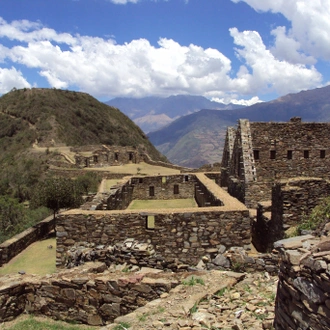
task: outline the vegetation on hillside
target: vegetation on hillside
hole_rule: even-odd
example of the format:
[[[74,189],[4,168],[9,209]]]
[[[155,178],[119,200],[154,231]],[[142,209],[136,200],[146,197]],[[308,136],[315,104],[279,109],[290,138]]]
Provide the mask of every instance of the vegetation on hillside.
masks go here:
[[[42,206],[48,206],[56,213],[55,207],[41,198],[36,202],[37,192],[46,191],[42,182],[49,183],[49,170],[51,160],[58,160],[59,155],[55,152],[34,152],[32,147],[34,143],[42,147],[97,145],[103,144],[135,147],[145,151],[155,160],[165,160],[158,151],[154,148],[145,135],[128,117],[115,108],[107,106],[87,94],[69,91],[53,89],[25,89],[18,90],[14,89],[0,98],[0,213],[2,209],[12,212],[8,217],[0,216],[0,242],[41,220],[40,215],[45,216],[45,210]],[[72,187],[75,187],[75,193],[84,194],[96,189],[99,178],[93,177],[93,173],[77,178]],[[29,210],[29,205],[42,208]],[[59,207],[68,207],[62,200]],[[78,205],[76,200],[74,204],[70,198],[70,206]],[[29,203],[34,195],[34,200],[30,205]],[[24,202],[27,207],[22,207]]]
[[[8,139],[12,137],[18,138],[17,134],[23,136],[29,146],[36,140],[42,144],[53,143],[62,143],[71,146],[102,144],[138,147],[147,151],[153,159],[158,160],[163,158],[148,140],[145,134],[125,115],[117,109],[100,102],[88,94],[71,91],[54,89],[24,89],[20,90],[14,90],[0,98],[1,129],[0,134],[0,140],[4,137]]]

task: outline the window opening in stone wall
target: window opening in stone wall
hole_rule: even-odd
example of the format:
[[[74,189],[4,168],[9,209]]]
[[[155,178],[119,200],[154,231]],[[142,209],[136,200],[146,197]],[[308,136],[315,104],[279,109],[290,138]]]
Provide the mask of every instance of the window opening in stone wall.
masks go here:
[[[98,158],[95,154],[95,156],[93,156],[93,160],[95,164],[96,163],[98,162]]]
[[[129,161],[132,161],[133,159],[133,153],[130,152],[129,155]]]
[[[180,185],[176,184],[174,186],[174,194],[179,194],[179,186]]]
[[[259,150],[253,150],[253,151],[254,160],[259,160],[260,156],[259,155]]]
[[[304,150],[304,157],[305,159],[309,158],[309,150]]]
[[[287,153],[287,159],[292,159],[293,155],[293,151],[292,150],[288,150]]]
[[[276,159],[276,150],[270,150],[270,159]]]
[[[153,215],[148,215],[146,218],[146,229],[155,229],[155,216]]]
[[[162,183],[165,184],[166,184],[166,177],[162,177]]]
[[[143,183],[143,178],[139,178],[139,182],[138,180],[139,183]]]
[[[326,153],[325,150],[320,150],[320,158],[325,158]]]
[[[151,196],[151,197],[155,195],[154,186],[150,186],[149,189],[149,196]]]
[[[117,151],[114,155],[115,159],[115,161],[118,161],[118,157],[119,159]]]
[[[187,175],[185,176],[184,177],[184,181],[187,182],[189,181],[189,176]]]

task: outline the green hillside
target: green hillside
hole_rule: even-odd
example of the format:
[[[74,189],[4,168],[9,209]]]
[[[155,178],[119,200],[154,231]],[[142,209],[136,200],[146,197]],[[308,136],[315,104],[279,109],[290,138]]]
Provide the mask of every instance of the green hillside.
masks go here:
[[[56,89],[23,89],[21,90],[14,90],[0,98],[0,141],[1,147],[18,142],[23,138],[24,147],[31,145],[37,139],[40,145],[63,144],[70,146],[97,144],[102,144],[141,147],[145,149],[154,160],[160,159],[161,156],[148,140],[143,132],[125,115],[115,108],[100,102],[88,94]]]
[[[0,98],[0,241],[34,223],[45,215],[45,210],[36,210],[32,212],[21,203],[26,202],[26,206],[37,190],[35,188],[39,182],[43,182],[49,171],[50,164],[61,164],[65,167],[74,166],[66,161],[56,148],[63,150],[67,146],[99,145],[103,144],[135,147],[147,152],[153,160],[166,160],[153,146],[138,126],[116,108],[108,106],[87,94],[70,91],[53,89],[24,89],[20,90],[13,90]],[[31,148],[35,144],[39,148]]]

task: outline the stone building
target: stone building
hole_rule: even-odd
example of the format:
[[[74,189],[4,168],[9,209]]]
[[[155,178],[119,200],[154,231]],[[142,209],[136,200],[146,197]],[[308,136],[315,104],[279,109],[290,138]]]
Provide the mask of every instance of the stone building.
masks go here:
[[[131,147],[127,147],[111,146],[101,145],[103,146],[91,146],[77,147],[72,150],[75,154],[75,162],[77,166],[82,167],[95,167],[110,166],[124,164],[135,163],[139,163],[144,160],[144,154],[138,150]]]
[[[246,119],[240,119],[237,128],[229,127],[227,132],[221,167],[221,186],[228,186],[228,192],[250,207],[256,207],[258,201],[271,200],[271,188],[274,182],[280,179],[287,179],[295,177],[310,177],[329,178],[330,160],[330,123],[303,123],[300,118],[296,117],[287,122],[251,122]]]

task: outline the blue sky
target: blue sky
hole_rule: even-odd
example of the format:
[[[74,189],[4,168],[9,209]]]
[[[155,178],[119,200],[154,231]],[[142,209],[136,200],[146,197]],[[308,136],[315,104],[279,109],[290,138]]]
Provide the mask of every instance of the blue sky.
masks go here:
[[[14,88],[53,87],[86,92],[101,100],[108,100],[114,97],[141,97],[154,95],[165,96],[180,94],[202,95],[214,100],[250,104],[262,100],[270,100],[286,94],[328,85],[330,78],[329,62],[330,58],[330,0],[146,0],[35,0],[31,1],[15,0],[0,0],[0,95]]]

